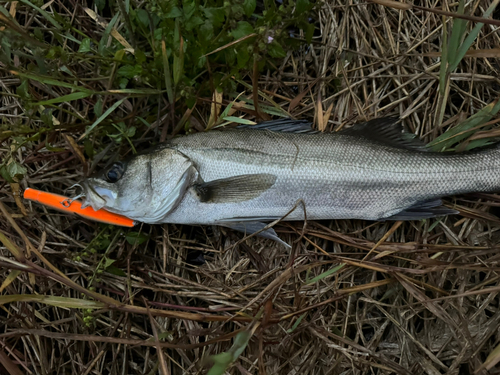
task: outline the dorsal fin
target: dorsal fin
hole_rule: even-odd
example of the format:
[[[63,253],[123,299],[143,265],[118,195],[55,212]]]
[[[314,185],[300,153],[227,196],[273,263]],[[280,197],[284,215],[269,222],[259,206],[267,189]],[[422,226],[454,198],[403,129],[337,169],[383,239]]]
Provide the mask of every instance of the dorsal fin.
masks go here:
[[[394,117],[385,117],[376,119],[363,123],[353,125],[352,127],[341,131],[340,134],[350,135],[360,137],[381,143],[396,148],[423,151],[429,151],[425,144],[414,135],[403,131],[402,125],[398,118]]]
[[[275,132],[298,133],[306,133],[308,134],[317,133],[317,131],[313,130],[312,125],[309,121],[305,120],[297,120],[289,118],[276,119],[278,120],[265,121],[255,125],[241,125],[236,128],[241,129],[246,129],[267,130]]]

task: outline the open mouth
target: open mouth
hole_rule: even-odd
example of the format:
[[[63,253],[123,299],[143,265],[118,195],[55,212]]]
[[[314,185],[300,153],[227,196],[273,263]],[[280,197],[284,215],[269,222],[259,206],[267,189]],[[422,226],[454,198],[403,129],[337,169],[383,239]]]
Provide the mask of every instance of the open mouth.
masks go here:
[[[83,192],[80,196],[85,197],[81,208],[85,208],[90,206],[96,211],[102,208],[107,205],[110,200],[114,201],[115,198],[113,193],[107,189],[96,186],[93,186],[86,181],[82,183]]]

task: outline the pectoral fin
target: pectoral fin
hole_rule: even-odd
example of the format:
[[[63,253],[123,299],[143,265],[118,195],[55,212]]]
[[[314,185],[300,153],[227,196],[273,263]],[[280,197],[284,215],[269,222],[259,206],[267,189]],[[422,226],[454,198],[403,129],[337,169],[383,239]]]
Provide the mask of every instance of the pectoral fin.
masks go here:
[[[257,222],[235,222],[231,223],[220,223],[220,225],[242,232],[248,235],[252,234],[261,230],[267,226],[267,223]],[[268,229],[263,231],[257,235],[264,238],[271,239],[283,245],[288,248],[292,248],[289,244],[280,239],[272,227]]]
[[[237,203],[249,200],[257,197],[273,186],[276,180],[276,176],[269,174],[248,174],[233,177],[195,184],[192,188],[194,192],[201,202],[212,203]]]

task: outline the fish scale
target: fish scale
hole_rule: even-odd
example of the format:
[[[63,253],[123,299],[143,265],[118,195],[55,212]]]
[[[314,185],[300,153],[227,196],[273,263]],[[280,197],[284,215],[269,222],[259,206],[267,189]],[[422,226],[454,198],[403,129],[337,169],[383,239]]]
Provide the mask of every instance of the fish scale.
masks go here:
[[[335,134],[317,134],[311,135],[283,134],[278,138],[282,143],[274,143],[275,147],[269,147],[268,142],[278,142],[276,137],[256,131],[246,130],[245,131],[208,132],[177,139],[171,145],[194,161],[201,175],[208,180],[222,179],[235,175],[258,173],[272,173],[279,177],[271,189],[252,201],[222,205],[201,204],[194,199],[187,199],[166,219],[175,222],[181,221],[195,223],[252,217],[271,218],[284,216],[300,198],[306,203],[308,219],[342,219],[346,218],[373,219],[385,218],[419,202],[439,197],[471,191],[493,191],[498,189],[500,178],[498,170],[499,152],[493,149],[478,153],[459,154],[427,153],[417,151],[391,148],[350,136]],[[303,214],[298,210],[288,219],[295,220],[303,219]],[[293,145],[300,144],[298,152]],[[234,144],[233,148],[228,148],[226,144]]]

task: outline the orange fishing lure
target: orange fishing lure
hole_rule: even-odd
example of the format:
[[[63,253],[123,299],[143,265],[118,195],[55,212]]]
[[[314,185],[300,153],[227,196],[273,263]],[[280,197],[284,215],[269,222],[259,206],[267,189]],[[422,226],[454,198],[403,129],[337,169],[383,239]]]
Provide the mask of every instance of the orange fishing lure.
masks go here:
[[[70,198],[55,194],[34,189],[28,188],[24,191],[24,198],[63,212],[74,213],[78,215],[95,221],[127,227],[132,227],[136,224],[133,220],[121,215],[109,212],[103,209],[96,211],[91,207],[82,208],[82,202],[75,200],[71,200]]]

